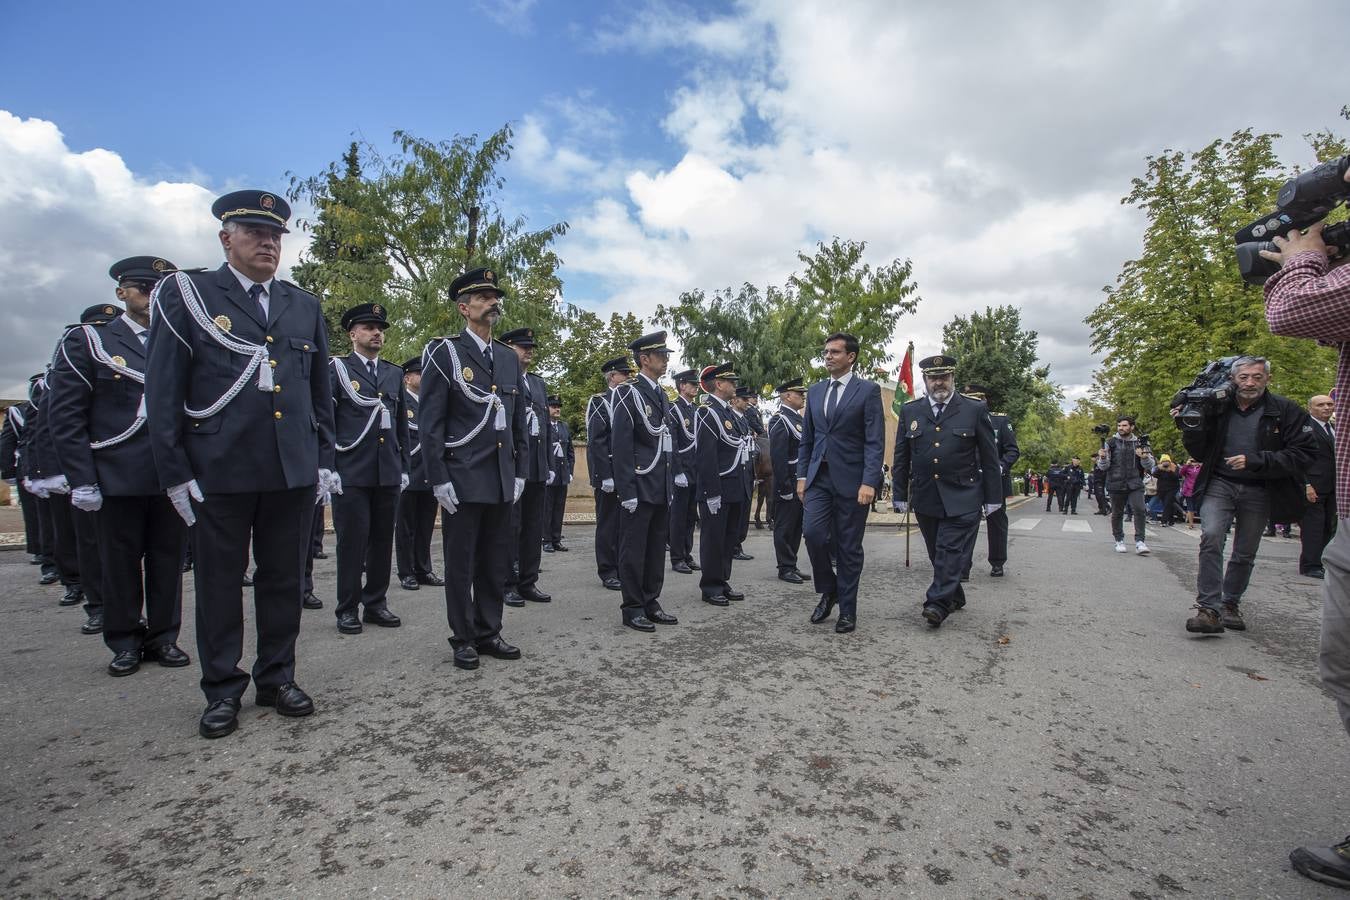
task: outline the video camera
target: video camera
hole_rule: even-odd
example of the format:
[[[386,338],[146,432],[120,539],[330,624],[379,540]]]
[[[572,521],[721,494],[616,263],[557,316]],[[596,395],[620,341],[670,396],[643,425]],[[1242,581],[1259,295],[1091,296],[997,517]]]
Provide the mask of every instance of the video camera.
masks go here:
[[[1093,426],[1092,431],[1099,436],[1105,437],[1111,433],[1111,426],[1104,424],[1098,424]]]
[[[1322,220],[1341,204],[1350,200],[1350,183],[1345,182],[1345,175],[1350,166],[1350,154],[1325,163],[1288,181],[1280,189],[1277,196],[1277,211],[1261,218],[1240,230],[1235,236],[1238,265],[1243,280],[1250,284],[1260,285],[1280,268],[1277,264],[1260,256],[1260,250],[1275,251],[1272,238],[1305,228]],[[1324,243],[1343,254],[1350,250],[1350,222],[1341,222],[1326,228],[1322,233]]]
[[[1176,418],[1177,427],[1183,430],[1198,431],[1204,427],[1206,418],[1219,414],[1232,398],[1231,369],[1238,356],[1229,356],[1207,364],[1188,387],[1182,389],[1176,393],[1169,404],[1171,408],[1182,407]]]

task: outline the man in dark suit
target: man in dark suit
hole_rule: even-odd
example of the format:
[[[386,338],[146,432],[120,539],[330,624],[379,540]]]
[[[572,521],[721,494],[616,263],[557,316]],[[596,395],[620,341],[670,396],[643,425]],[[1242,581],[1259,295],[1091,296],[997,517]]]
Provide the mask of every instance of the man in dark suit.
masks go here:
[[[884,448],[884,414],[879,385],[861,380],[852,370],[860,348],[856,336],[835,332],[824,341],[823,358],[829,378],[813,385],[808,392],[797,466],[797,494],[804,507],[803,533],[813,571],[813,584],[821,598],[811,617],[812,624],[824,623],[837,603],[840,609],[835,631],[844,634],[855,630],[857,597],[864,560],[863,543],[867,515],[881,485]]]
[[[933,569],[933,579],[923,604],[923,617],[932,627],[939,627],[950,613],[966,604],[960,576],[969,567],[969,556],[982,511],[987,516],[1000,510],[1002,487],[993,425],[985,403],[954,392],[955,357],[939,355],[920,361],[927,395],[907,403],[901,409],[892,468],[895,511],[903,513],[913,507]]]
[[[444,582],[432,569],[431,544],[438,504],[430,491],[432,487],[427,478],[425,460],[420,441],[420,405],[419,398],[422,367],[420,355],[403,363],[403,399],[409,434],[409,484],[399,497],[395,539],[398,578],[404,590],[418,590],[421,585],[443,586]]]
[[[618,499],[616,495],[610,444],[611,408],[615,389],[624,383],[633,371],[627,357],[618,357],[605,362],[601,368],[607,384],[605,391],[592,395],[588,402],[586,413],[588,475],[594,492],[596,511],[595,553],[599,578],[606,589],[621,591],[618,569]]]
[[[616,389],[612,412],[611,447],[616,493],[620,506],[619,576],[622,589],[621,617],[624,625],[637,631],[654,632],[656,624],[669,625],[678,624],[676,617],[663,611],[659,601],[664,581],[666,543],[669,526],[669,504],[673,495],[672,442],[667,421],[670,403],[658,380],[666,372],[670,350],[666,347],[666,331],[644,335],[630,344],[639,372],[633,382]]]
[[[540,603],[551,602],[551,595],[538,588],[541,562],[547,486],[553,478],[548,433],[547,386],[541,377],[530,372],[536,343],[533,328],[521,328],[502,334],[500,341],[512,347],[523,371],[521,401],[525,409],[527,449],[525,457],[517,461],[519,475],[525,479],[524,491],[512,508],[511,523],[513,537],[504,604],[522,608],[527,600]]]
[[[544,552],[568,552],[569,548],[562,543],[562,532],[567,496],[575,466],[575,451],[569,426],[561,417],[561,397],[552,394],[548,399],[549,429],[549,455],[551,475],[547,485],[545,511]]]
[[[359,304],[345,311],[340,321],[352,344],[352,354],[332,357],[330,367],[331,390],[335,410],[336,462],[344,491],[333,499],[332,509],[337,542],[337,630],[344,634],[360,634],[363,628],[362,622],[388,628],[401,626],[401,619],[388,609],[387,598],[393,550],[395,521],[400,492],[410,484],[408,415],[404,400],[402,368],[379,358],[388,324],[382,304]],[[365,609],[359,620],[358,608]]]
[[[988,559],[991,567],[990,576],[1003,577],[1008,555],[1008,522],[1006,498],[1012,495],[1012,468],[1020,457],[1020,449],[1016,441],[1012,425],[1006,413],[989,413],[994,427],[1001,479],[1002,493],[999,509],[985,517],[988,546]],[[988,389],[979,384],[970,383],[964,392],[965,396],[984,402],[989,406]],[[971,546],[962,575],[962,581],[968,581],[975,542],[978,538],[978,523],[971,536]]]
[[[676,373],[674,380],[677,397],[670,406],[667,424],[673,440],[673,498],[670,507],[669,544],[672,571],[688,575],[701,568],[693,559],[693,534],[697,516],[697,470],[695,450],[695,418],[697,407],[695,403],[698,392],[698,372],[694,368]]]
[[[802,534],[803,508],[796,492],[796,476],[803,423],[802,411],[806,397],[804,382],[799,377],[780,385],[775,389],[781,403],[778,413],[769,420],[768,428],[773,475],[772,489],[777,501],[773,518],[773,537],[779,579],[794,584],[802,584],[806,581],[796,566]]]
[[[226,194],[212,205],[227,262],[214,272],[174,274],[160,282],[153,297],[145,394],[154,466],[176,510],[190,526],[196,589],[196,629],[202,688],[209,703],[198,726],[203,737],[216,738],[233,733],[250,676],[237,668],[243,649],[242,585],[251,544],[256,565],[254,597],[257,656],[252,672],[257,703],[292,718],[313,713],[313,700],[295,683],[295,646],[302,608],[302,578],[316,501],[342,489],[334,468],[332,388],[328,378],[327,328],[316,296],[275,277],[290,209],[280,195],[252,190]]]
[[[520,659],[521,651],[501,638],[503,602],[510,563],[510,509],[524,491],[528,449],[523,369],[512,347],[492,339],[492,329],[500,318],[502,291],[495,271],[480,267],[455,278],[447,292],[467,324],[462,333],[430,342],[424,352],[420,399],[422,452],[433,493],[443,511],[443,553],[447,563],[445,593],[454,666],[468,670],[478,668],[481,654],[500,659]]]
[[[1335,534],[1337,526],[1335,494],[1335,434],[1331,419],[1334,409],[1334,400],[1328,395],[1317,395],[1310,398],[1308,406],[1313,434],[1316,439],[1317,451],[1313,462],[1304,473],[1305,494],[1308,504],[1300,523],[1301,551],[1299,561],[1299,574],[1320,579],[1326,576],[1321,562],[1323,552]]]
[[[48,420],[60,469],[72,486],[70,497],[74,508],[90,516],[95,526],[102,577],[104,642],[115,655],[107,670],[112,677],[134,674],[144,659],[169,667],[188,666],[190,659],[177,645],[181,621],[181,564],[187,538],[185,527],[158,483],[151,456],[143,399],[151,292],[158,280],[177,267],[159,257],[133,257],[116,262],[109,271],[126,312],[99,325],[87,325],[68,331],[47,381],[50,387]]]
[[[739,379],[731,362],[702,369],[700,383],[708,396],[696,415],[696,455],[700,529],[699,551],[702,570],[699,583],[702,599],[711,605],[726,607],[729,601],[744,601],[744,594],[731,587],[729,580],[743,511],[750,501],[753,477],[749,441],[744,430],[736,424],[731,402]]]

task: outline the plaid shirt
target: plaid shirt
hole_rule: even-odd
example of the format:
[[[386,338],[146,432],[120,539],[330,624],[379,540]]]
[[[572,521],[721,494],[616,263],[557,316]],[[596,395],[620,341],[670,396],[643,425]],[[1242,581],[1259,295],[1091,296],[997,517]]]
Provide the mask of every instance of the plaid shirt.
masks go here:
[[[1335,383],[1334,398],[1336,422],[1340,425],[1350,424],[1350,264],[1330,270],[1327,258],[1319,252],[1309,251],[1292,256],[1265,284],[1266,318],[1272,333],[1285,336],[1311,338],[1339,350],[1339,363]],[[1335,449],[1337,517],[1350,518],[1350,445],[1350,428],[1337,428]]]

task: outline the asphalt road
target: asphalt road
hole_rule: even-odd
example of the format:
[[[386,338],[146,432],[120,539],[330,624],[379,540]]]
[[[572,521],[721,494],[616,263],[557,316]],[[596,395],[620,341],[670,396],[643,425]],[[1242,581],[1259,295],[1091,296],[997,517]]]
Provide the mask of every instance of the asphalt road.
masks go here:
[[[1196,640],[1181,627],[1192,601],[1197,533],[1153,532],[1151,557],[1114,554],[1103,517],[1047,515],[1033,503],[1016,508],[1008,578],[988,577],[982,538],[967,608],[934,632],[918,618],[929,570],[916,534],[913,567],[903,567],[903,540],[890,528],[869,531],[858,632],[843,637],[807,622],[814,595],[776,580],[768,532],[753,532],[733,579],[748,599],[723,610],[699,603],[695,577],[667,574],[664,604],[682,623],[645,636],[619,627],[619,596],[598,587],[587,529],[570,526],[572,553],[546,555],[543,584],[556,601],[508,612],[505,634],[526,656],[466,673],[452,668],[441,591],[392,592],[404,628],[339,636],[332,615],[333,559],[317,564],[325,611],[305,612],[297,676],[319,707],[310,719],[284,720],[246,700],[238,733],[217,742],[197,738],[198,670],[145,667],[131,678],[109,679],[101,639],[79,635],[80,611],[61,609],[20,553],[0,553],[0,577],[9,588],[0,621],[0,896],[519,896],[1340,897],[1290,871],[1286,853],[1298,843],[1338,841],[1348,830],[1347,738],[1315,676],[1319,584],[1296,576],[1297,542],[1266,540],[1246,605],[1251,631]],[[190,614],[181,645],[196,657]]]

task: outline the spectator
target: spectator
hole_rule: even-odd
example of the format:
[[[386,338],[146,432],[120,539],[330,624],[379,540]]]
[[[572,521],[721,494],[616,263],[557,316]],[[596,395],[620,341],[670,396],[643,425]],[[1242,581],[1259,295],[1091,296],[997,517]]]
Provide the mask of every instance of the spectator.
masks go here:
[[[1194,458],[1188,457],[1187,461],[1179,470],[1181,477],[1180,495],[1182,499],[1182,506],[1184,510],[1188,529],[1193,531],[1195,514],[1194,488],[1202,467]]]
[[[1334,400],[1328,395],[1316,395],[1309,399],[1309,408],[1317,450],[1313,464],[1304,473],[1306,499],[1308,504],[1300,522],[1301,553],[1299,563],[1300,574],[1315,578],[1323,578],[1322,553],[1335,534],[1337,525],[1335,513],[1335,430],[1330,420],[1334,407]]]
[[[1181,472],[1168,454],[1163,454],[1152,473],[1156,481],[1161,510],[1160,526],[1169,527],[1181,518],[1175,514],[1180,511],[1177,499],[1181,484]]]
[[[1103,448],[1098,451],[1094,460],[1093,471],[1094,482],[1091,489],[1098,506],[1097,515],[1110,515],[1110,508],[1108,502],[1106,490],[1107,476],[1107,451]]]

